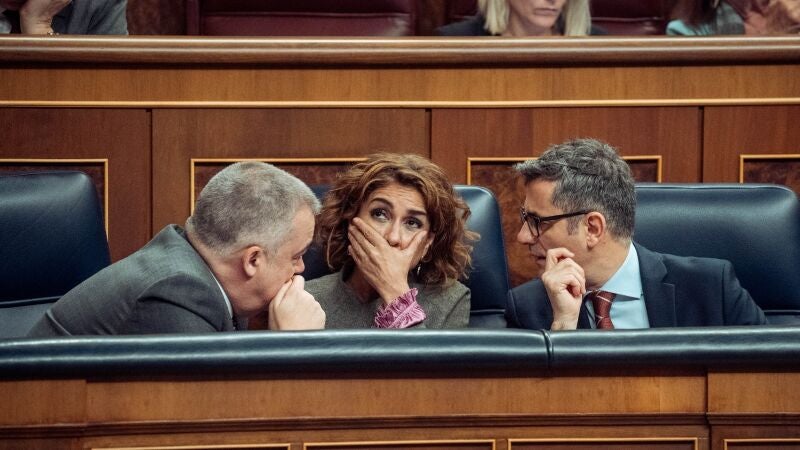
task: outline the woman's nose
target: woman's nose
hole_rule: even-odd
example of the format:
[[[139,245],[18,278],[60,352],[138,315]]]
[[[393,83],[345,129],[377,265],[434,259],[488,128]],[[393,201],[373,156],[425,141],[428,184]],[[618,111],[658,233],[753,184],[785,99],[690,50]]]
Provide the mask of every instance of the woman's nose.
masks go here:
[[[398,246],[402,243],[401,228],[401,224],[398,222],[392,222],[386,230],[385,234],[385,238],[390,245],[394,247]]]

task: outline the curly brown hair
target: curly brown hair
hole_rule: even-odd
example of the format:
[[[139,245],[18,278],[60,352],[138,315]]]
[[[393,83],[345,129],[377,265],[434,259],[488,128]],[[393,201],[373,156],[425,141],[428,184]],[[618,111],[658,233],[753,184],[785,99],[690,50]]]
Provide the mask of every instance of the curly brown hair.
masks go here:
[[[426,158],[412,154],[377,153],[368,156],[366,161],[358,163],[340,175],[324,198],[322,208],[317,220],[316,239],[322,250],[327,266],[334,271],[339,271],[346,265],[354,265],[352,258],[347,252],[348,242],[347,236],[349,223],[357,215],[362,204],[375,190],[396,182],[402,185],[415,188],[422,196],[429,219],[431,232],[435,237],[427,253],[422,260],[418,281],[432,285],[448,284],[460,278],[465,278],[471,261],[472,242],[480,238],[477,233],[465,229],[465,224],[471,213],[467,204],[457,195],[442,169]]]

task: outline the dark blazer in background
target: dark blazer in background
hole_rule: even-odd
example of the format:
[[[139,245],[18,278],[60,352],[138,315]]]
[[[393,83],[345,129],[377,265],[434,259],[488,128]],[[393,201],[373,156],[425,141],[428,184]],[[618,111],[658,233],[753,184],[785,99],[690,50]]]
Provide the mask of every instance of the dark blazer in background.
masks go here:
[[[204,333],[234,329],[222,292],[207,264],[186,239],[184,230],[175,225],[169,225],[157,234],[147,245],[130,256],[102,270],[67,293],[48,310],[45,316],[34,327],[28,335],[38,337],[68,335],[185,333]]]
[[[724,260],[708,258],[684,257],[653,252],[635,243],[638,254],[643,291],[650,328],[766,324],[765,316],[749,294],[740,284],[734,273],[731,263]],[[545,289],[540,279],[534,279],[509,291],[506,310],[507,325],[512,328],[549,329],[553,319],[552,309]],[[590,329],[588,313],[584,303],[577,328]]]

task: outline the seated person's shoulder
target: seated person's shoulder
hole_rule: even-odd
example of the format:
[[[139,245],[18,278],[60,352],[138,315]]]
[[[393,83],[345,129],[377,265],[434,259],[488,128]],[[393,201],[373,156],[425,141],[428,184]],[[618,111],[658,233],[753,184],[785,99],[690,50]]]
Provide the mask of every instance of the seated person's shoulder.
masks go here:
[[[490,35],[483,26],[485,22],[482,16],[477,15],[461,21],[453,23],[437,28],[436,33],[441,36],[488,36]]]
[[[660,254],[665,265],[669,272],[675,272],[686,275],[697,274],[707,275],[717,273],[722,273],[722,271],[732,268],[732,264],[728,260],[707,257],[683,256],[668,254]]]

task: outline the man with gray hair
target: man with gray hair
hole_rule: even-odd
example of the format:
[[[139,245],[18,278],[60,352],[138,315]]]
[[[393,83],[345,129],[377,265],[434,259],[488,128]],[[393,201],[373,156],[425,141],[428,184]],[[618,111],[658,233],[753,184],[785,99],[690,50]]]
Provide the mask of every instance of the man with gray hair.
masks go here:
[[[268,327],[272,330],[324,329],[325,314],[312,296],[304,290],[304,279],[299,275],[304,269],[303,256],[312,241],[318,200],[303,182],[282,170],[262,162],[240,162],[223,169],[209,181],[198,198],[194,213],[187,221],[185,230],[176,225],[168,225],[144,247],[128,257],[104,269],[74,288],[52,306],[28,335],[36,337],[66,335],[181,333],[197,333],[235,330],[244,326],[248,318],[268,309]]]
[[[737,279],[730,262],[719,259],[684,257],[653,252],[632,241],[636,200],[633,179],[628,165],[610,145],[591,139],[580,139],[549,147],[538,159],[519,163],[515,168],[522,175],[525,185],[525,200],[520,212],[522,224],[516,240],[529,248],[530,255],[543,271],[542,276],[509,291],[506,314],[509,327],[562,330],[581,328],[638,328],[762,324],[767,322],[763,313]]]

